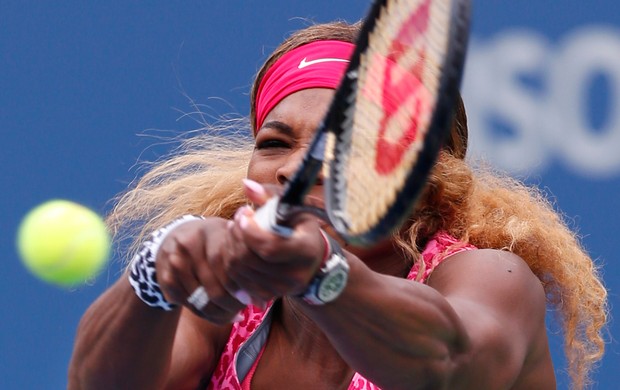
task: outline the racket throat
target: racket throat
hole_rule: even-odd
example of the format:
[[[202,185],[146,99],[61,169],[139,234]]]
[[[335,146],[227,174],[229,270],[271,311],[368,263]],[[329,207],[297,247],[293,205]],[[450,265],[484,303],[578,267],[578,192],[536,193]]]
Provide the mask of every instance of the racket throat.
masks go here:
[[[282,216],[286,219],[286,216],[289,211],[286,207],[292,207],[303,204],[304,198],[314,185],[319,174],[323,167],[323,161],[327,139],[327,132],[323,131],[322,126],[313,140],[308,153],[304,158],[300,168],[290,182],[288,187],[285,191],[281,201],[281,205],[278,209],[278,214]]]

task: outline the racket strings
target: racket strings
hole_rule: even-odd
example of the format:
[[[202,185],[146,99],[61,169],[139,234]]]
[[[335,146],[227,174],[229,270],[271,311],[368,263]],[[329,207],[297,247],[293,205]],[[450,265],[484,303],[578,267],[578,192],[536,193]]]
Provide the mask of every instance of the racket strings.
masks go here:
[[[339,142],[335,157],[339,159],[335,176],[340,177],[337,193],[341,194],[339,211],[350,233],[354,235],[368,231],[380,221],[395,202],[423,148],[440,84],[444,55],[447,49],[451,1],[412,0],[395,0],[386,2],[368,39],[368,47],[361,56],[358,74],[358,85],[351,93],[356,102],[345,113],[345,129],[355,129],[341,134],[351,142]]]

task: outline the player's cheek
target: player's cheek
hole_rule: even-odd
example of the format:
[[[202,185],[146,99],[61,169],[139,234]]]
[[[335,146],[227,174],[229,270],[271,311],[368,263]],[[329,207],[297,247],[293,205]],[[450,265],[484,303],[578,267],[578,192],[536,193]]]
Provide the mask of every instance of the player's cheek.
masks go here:
[[[277,184],[276,176],[276,172],[280,164],[278,158],[273,156],[263,156],[259,153],[255,151],[252,155],[248,167],[247,174],[247,178],[256,182],[261,183]]]

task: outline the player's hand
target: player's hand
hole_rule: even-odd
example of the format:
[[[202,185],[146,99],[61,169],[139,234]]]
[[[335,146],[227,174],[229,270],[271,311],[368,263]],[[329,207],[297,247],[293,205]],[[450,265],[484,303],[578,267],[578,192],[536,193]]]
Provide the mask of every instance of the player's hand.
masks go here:
[[[232,223],[228,223],[228,230],[232,239],[226,269],[227,276],[235,283],[235,287],[262,301],[277,297],[302,294],[318,269],[324,257],[327,245],[320,229],[317,218],[308,214],[300,214],[292,221],[293,233],[290,237],[284,237],[261,228],[253,218],[254,212],[251,207],[247,206],[238,210]],[[278,191],[278,186],[263,186],[247,179],[244,183],[246,194],[251,202],[259,207]]]
[[[166,299],[170,302],[180,305],[184,305],[198,315],[216,324],[224,324],[240,320],[239,313],[246,304],[233,295],[240,289],[226,275],[224,268],[230,237],[229,231],[226,226],[228,221],[220,218],[208,218],[204,220],[191,221],[181,224],[168,233],[161,245],[157,254],[156,265],[157,280]]]

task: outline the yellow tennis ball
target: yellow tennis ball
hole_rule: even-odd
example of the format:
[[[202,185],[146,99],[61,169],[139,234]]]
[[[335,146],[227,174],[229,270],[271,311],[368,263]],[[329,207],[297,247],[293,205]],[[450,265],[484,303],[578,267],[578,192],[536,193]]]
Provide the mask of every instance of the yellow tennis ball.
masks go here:
[[[25,266],[35,275],[45,281],[58,286],[69,287],[83,283],[94,278],[107,262],[110,251],[110,237],[103,221],[98,214],[88,208],[76,203],[65,200],[50,200],[32,209],[23,219],[18,229],[17,242],[18,251]]]

